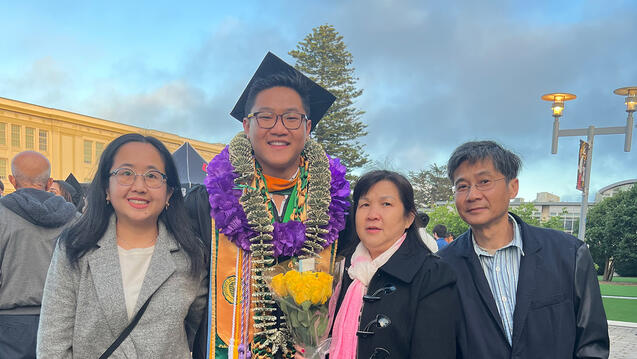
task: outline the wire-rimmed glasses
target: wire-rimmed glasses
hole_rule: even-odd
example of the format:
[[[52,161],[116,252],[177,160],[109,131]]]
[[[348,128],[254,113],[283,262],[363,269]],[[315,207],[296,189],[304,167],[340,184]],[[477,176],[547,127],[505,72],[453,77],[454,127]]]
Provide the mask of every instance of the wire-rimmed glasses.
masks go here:
[[[145,184],[149,188],[158,188],[162,186],[167,180],[167,176],[161,172],[157,170],[150,170],[143,174],[138,174],[132,169],[126,167],[122,167],[114,170],[110,172],[110,176],[114,176],[118,183],[119,184],[125,186],[131,186],[134,182],[137,176],[142,176]]]
[[[463,182],[457,184],[452,187],[453,192],[456,196],[460,195],[464,195],[468,194],[471,188],[474,188],[480,191],[486,191],[491,189],[495,186],[496,182],[502,180],[506,179],[506,177],[495,179],[482,179],[475,184],[471,185],[467,183]]]

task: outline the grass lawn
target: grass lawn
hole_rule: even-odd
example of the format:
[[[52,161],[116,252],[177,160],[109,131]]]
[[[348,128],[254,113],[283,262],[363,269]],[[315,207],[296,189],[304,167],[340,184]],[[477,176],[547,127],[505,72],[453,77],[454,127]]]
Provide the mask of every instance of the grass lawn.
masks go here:
[[[622,277],[614,276],[612,282],[631,283],[637,283],[637,277]],[[602,276],[600,275],[598,275],[598,280],[600,281],[602,280]]]
[[[630,322],[637,322],[637,300],[620,299],[608,298],[603,298],[604,307],[606,312],[607,319],[610,320]]]
[[[637,297],[637,286],[627,285],[620,285],[614,284],[600,283],[601,294],[603,295],[618,296]]]
[[[620,282],[633,283],[637,283],[637,277],[613,277],[612,283],[613,282]]]

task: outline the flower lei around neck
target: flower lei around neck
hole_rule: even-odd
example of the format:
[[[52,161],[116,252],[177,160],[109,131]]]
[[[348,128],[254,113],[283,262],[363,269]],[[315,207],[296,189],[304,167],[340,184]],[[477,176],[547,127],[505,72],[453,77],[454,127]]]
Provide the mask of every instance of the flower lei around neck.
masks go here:
[[[301,154],[308,162],[307,220],[303,222],[291,220],[285,223],[272,222],[265,199],[259,191],[250,187],[256,173],[251,144],[244,133],[240,133],[232,139],[229,145],[208,164],[205,183],[208,190],[212,216],[219,231],[227,236],[235,245],[259,257],[274,258],[281,256],[293,256],[306,257],[315,255],[331,244],[337,239],[339,231],[345,227],[345,217],[348,206],[349,184],[345,177],[346,169],[337,158],[330,158],[313,138],[308,140]]]
[[[312,139],[308,140],[301,154],[308,164],[306,205],[306,218],[305,222],[290,220],[285,223],[273,222],[268,205],[269,199],[256,188],[251,187],[257,175],[252,147],[244,132],[235,136],[227,147],[208,164],[205,183],[208,190],[212,216],[219,231],[240,248],[251,254],[244,258],[244,264],[249,263],[251,270],[244,272],[241,286],[245,296],[251,297],[253,302],[254,340],[251,350],[254,358],[272,358],[281,349],[285,358],[294,355],[290,348],[290,338],[283,324],[278,328],[276,316],[272,315],[277,307],[263,278],[279,256],[289,256],[308,257],[317,255],[324,248],[332,244],[338,236],[338,232],[345,227],[345,214],[348,207],[349,184],[345,178],[346,169],[337,158],[328,157],[320,145]],[[246,343],[243,339],[239,345],[240,357],[245,357]],[[241,313],[251,308],[245,299],[241,304]],[[241,323],[247,320],[242,314]],[[281,316],[281,324],[286,319]]]

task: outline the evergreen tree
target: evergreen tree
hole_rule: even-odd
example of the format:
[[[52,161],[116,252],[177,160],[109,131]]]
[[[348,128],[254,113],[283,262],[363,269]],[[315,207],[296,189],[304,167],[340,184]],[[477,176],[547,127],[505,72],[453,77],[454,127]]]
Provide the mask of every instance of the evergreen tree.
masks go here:
[[[409,173],[409,178],[414,188],[414,195],[416,204],[418,209],[434,207],[436,202],[449,201],[453,197],[452,187],[447,175],[447,166],[432,163],[428,169]]]
[[[363,145],[357,139],[366,135],[366,125],[359,119],[365,112],[354,107],[354,100],[361,95],[363,91],[355,86],[358,79],[354,77],[353,58],[352,54],[348,52],[342,36],[330,25],[325,24],[313,29],[311,34],[307,35],[304,40],[298,43],[296,49],[288,53],[296,59],[295,67],[314,81],[330,91],[336,96],[336,100],[329,110],[313,131],[314,137],[324,148],[329,155],[339,157],[350,173],[352,169],[361,167],[369,161]]]

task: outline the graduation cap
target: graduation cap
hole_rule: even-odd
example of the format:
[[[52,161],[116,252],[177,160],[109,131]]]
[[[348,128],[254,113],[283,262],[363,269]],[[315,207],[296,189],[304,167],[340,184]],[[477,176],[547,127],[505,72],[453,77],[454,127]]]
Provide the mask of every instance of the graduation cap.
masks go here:
[[[189,142],[186,142],[176,150],[172,155],[182,187],[190,188],[197,184],[203,184],[206,177],[206,162],[200,154],[191,146]]]
[[[312,130],[325,114],[336,98],[333,94],[326,90],[272,53],[268,52],[261,63],[241,95],[238,101],[231,112],[230,115],[240,121],[246,116],[245,107],[250,90],[254,82],[260,79],[266,78],[271,75],[282,73],[300,77],[305,83],[308,89],[310,115],[309,117],[312,122]]]
[[[65,180],[65,182],[75,189],[75,193],[72,193],[73,203],[80,212],[84,205],[84,201],[83,199],[84,195],[84,191],[82,185],[71,172]]]

